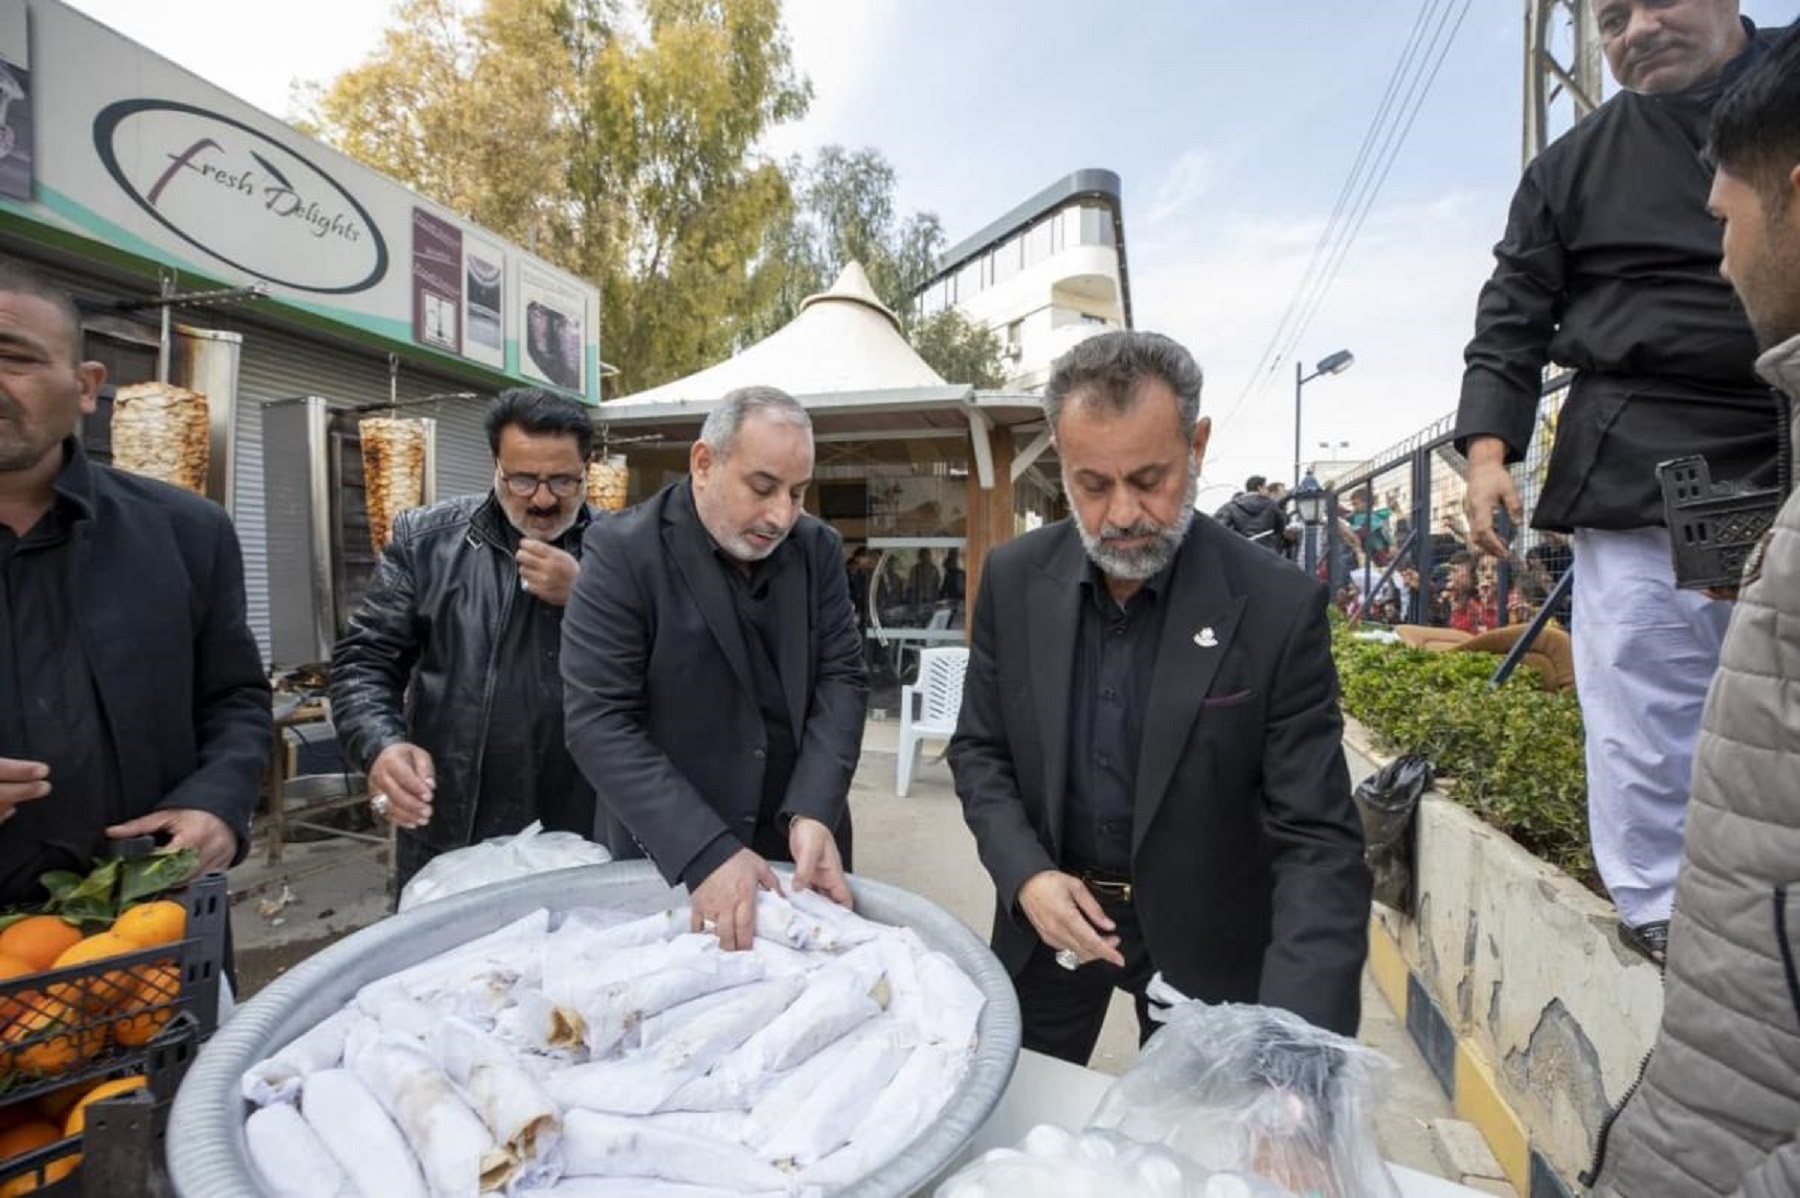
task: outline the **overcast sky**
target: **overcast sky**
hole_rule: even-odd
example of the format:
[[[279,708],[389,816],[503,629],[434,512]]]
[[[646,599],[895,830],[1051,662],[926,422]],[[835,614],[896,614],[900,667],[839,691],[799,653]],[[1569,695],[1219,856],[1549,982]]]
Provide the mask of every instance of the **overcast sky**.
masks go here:
[[[1301,278],[1421,9],[1417,0],[1295,0],[1273,5],[1227,0],[786,0],[797,62],[816,87],[812,112],[770,138],[770,153],[786,156],[829,143],[880,148],[899,171],[902,208],[936,211],[953,243],[1071,170],[1105,166],[1124,178],[1127,250],[1137,326],[1174,335],[1197,353],[1209,377],[1203,406],[1217,421],[1207,474],[1209,506],[1252,471],[1280,477],[1293,469],[1292,357],[1250,377]],[[1349,347],[1357,365],[1306,387],[1305,456],[1370,456],[1453,409],[1474,304],[1520,168],[1523,0],[1474,0],[1378,199],[1297,353],[1308,362]],[[294,80],[326,81],[372,52],[394,7],[384,0],[182,0],[72,0],[78,7],[267,111],[285,117]],[[1744,13],[1763,25],[1793,20],[1795,0],[1744,0]]]

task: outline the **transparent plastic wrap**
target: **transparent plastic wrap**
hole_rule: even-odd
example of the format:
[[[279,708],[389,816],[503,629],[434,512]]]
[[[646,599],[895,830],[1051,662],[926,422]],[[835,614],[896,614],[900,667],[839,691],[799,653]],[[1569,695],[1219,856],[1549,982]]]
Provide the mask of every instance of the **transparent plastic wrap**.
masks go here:
[[[1016,1148],[993,1149],[964,1168],[937,1189],[936,1198],[1106,1198],[1292,1198],[1290,1192],[1246,1175],[1209,1172],[1158,1145],[1139,1142],[1116,1132],[1092,1129],[1073,1133],[1050,1124],[1033,1127]]]
[[[516,835],[493,838],[472,846],[439,855],[426,864],[404,887],[397,909],[404,912],[422,904],[487,885],[560,869],[608,863],[612,858],[607,849],[570,832],[544,832],[540,822],[535,821]]]
[[[1390,1065],[1379,1053],[1309,1024],[1290,1013],[1266,1007],[1187,1001],[1157,982],[1150,997],[1169,1004],[1162,1029],[1152,1037],[1134,1065],[1106,1092],[1090,1124],[1165,1147],[1205,1170],[1247,1172],[1276,1183],[1302,1198],[1399,1198],[1380,1156],[1370,1115]]]

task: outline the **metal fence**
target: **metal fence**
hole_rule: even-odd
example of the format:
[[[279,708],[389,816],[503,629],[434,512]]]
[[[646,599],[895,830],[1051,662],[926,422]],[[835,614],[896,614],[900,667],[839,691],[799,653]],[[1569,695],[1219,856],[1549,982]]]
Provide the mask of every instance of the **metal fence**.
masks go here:
[[[1562,374],[1546,380],[1534,435],[1526,457],[1511,469],[1526,514],[1520,528],[1500,527],[1512,550],[1502,559],[1470,550],[1463,507],[1468,463],[1454,446],[1454,417],[1447,417],[1379,455],[1326,488],[1324,519],[1305,528],[1295,554],[1301,566],[1329,581],[1334,605],[1356,622],[1434,625],[1476,634],[1509,624],[1530,622],[1546,611],[1566,627],[1571,623],[1566,576],[1573,556],[1567,536],[1529,529],[1530,515],[1542,490],[1556,424],[1572,374]]]

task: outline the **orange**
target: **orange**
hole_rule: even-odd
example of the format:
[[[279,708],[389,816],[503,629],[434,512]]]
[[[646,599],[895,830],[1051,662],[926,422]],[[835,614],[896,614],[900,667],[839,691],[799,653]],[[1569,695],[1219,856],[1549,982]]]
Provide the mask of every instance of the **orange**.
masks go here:
[[[132,907],[121,914],[113,923],[111,931],[143,948],[181,940],[185,934],[186,909],[182,904],[168,900],[159,900]]]
[[[82,1011],[64,1001],[50,997],[15,1021],[0,1036],[0,1043],[23,1046],[7,1053],[10,1066],[38,1075],[47,1076],[68,1071],[72,1067],[93,1057],[105,1047],[105,1025],[85,1025]]]
[[[130,999],[134,985],[133,970],[113,970],[76,982],[55,983],[49,987],[50,996],[69,1002],[77,1002],[90,1012],[103,1013],[116,1009]],[[140,946],[110,930],[86,937],[64,951],[54,962],[52,968],[61,968],[89,963],[140,950]]]
[[[85,1129],[85,1112],[88,1105],[103,1099],[142,1088],[147,1084],[143,1076],[133,1076],[103,1082],[90,1088],[68,1114],[64,1123],[62,1135],[68,1137],[82,1134]]]
[[[114,1038],[119,1044],[133,1047],[145,1045],[175,1014],[181,981],[179,971],[171,965],[153,964],[139,969],[132,997],[121,1010],[138,1012],[114,1022],[112,1029]]]
[[[48,969],[63,952],[82,939],[81,930],[59,917],[50,915],[35,915],[15,922],[0,932],[0,953],[30,963],[35,971]]]
[[[9,1160],[58,1141],[62,1136],[56,1125],[47,1121],[35,1120],[11,1128],[0,1134],[0,1161]],[[34,1192],[40,1188],[35,1174],[25,1174],[0,1185],[0,1198],[13,1198]],[[45,1185],[56,1181],[74,1169],[77,1158],[65,1156],[58,1158],[44,1169]]]
[[[30,991],[21,994],[0,998],[0,1026],[9,1023],[28,1008],[37,996]],[[20,958],[0,953],[0,983],[39,972],[39,968]]]

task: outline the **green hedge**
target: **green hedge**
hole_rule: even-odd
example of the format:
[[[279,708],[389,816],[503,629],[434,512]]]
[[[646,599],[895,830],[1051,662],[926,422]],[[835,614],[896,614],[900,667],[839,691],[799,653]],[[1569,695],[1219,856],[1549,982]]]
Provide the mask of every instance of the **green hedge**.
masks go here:
[[[1446,792],[1535,854],[1599,891],[1587,829],[1583,728],[1575,694],[1545,692],[1533,671],[1522,668],[1500,688],[1489,691],[1487,683],[1501,659],[1491,654],[1427,652],[1398,645],[1356,640],[1340,621],[1334,631],[1334,650],[1341,679],[1344,710],[1368,727],[1383,748],[1396,753],[1419,753],[1431,761]]]

